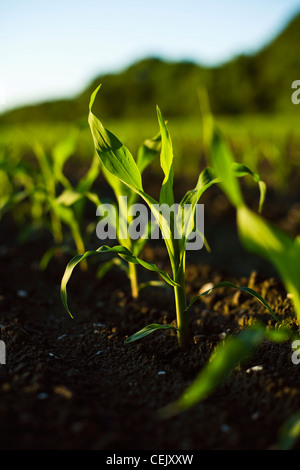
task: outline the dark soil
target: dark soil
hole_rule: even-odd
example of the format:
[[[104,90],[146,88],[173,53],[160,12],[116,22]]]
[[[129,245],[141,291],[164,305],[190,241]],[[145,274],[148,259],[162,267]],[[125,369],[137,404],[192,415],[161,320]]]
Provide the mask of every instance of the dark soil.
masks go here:
[[[4,226],[1,233],[0,274],[0,314],[1,338],[6,344],[6,365],[0,365],[0,448],[5,450],[20,449],[156,450],[278,449],[278,432],[284,421],[300,408],[300,380],[299,367],[291,362],[292,349],[289,343],[275,344],[266,340],[251,358],[236,369],[211,396],[188,411],[167,420],[160,420],[156,411],[177,399],[205,365],[216,345],[227,335],[236,334],[256,318],[268,324],[274,322],[264,307],[255,300],[231,289],[215,291],[194,305],[190,313],[190,340],[188,350],[180,351],[175,335],[158,332],[132,344],[123,344],[126,337],[149,323],[171,323],[175,318],[172,291],[159,288],[144,289],[138,301],[131,298],[128,281],[122,271],[114,268],[101,282],[95,278],[98,261],[85,273],[76,268],[69,284],[69,304],[75,316],[72,320],[63,308],[60,298],[60,281],[69,257],[52,260],[47,270],[41,273],[39,266],[40,257],[48,247],[48,239],[37,237],[23,245],[17,245],[14,233]],[[217,247],[212,253],[188,254],[187,295],[192,298],[205,284],[229,280],[241,285],[249,285],[263,294],[278,316],[294,322],[295,316],[290,300],[280,282],[267,264],[243,251],[236,238],[233,214],[222,199],[222,230],[215,210],[215,218],[208,214],[207,230],[211,244]],[[144,258],[168,269],[168,262],[163,245],[147,247]],[[141,280],[150,274],[139,270]],[[260,365],[259,371],[250,367]],[[277,211],[277,223],[281,220]]]

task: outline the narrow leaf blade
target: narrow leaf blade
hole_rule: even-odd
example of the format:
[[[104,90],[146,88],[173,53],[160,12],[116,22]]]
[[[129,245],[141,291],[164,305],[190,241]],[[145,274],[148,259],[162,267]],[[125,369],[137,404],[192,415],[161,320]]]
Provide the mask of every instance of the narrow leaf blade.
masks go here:
[[[172,329],[175,330],[177,329],[173,326],[169,324],[162,325],[160,324],[155,324],[157,323],[148,325],[142,329],[127,338],[125,341],[126,344],[131,343],[140,339],[158,330],[168,330]]]
[[[104,245],[96,250],[87,251],[82,255],[78,255],[72,258],[68,264],[65,270],[61,283],[61,299],[64,306],[67,311],[71,317],[73,317],[68,306],[67,295],[67,284],[71,276],[74,269],[80,262],[89,257],[97,255],[104,253],[111,253],[116,254],[128,262],[131,262],[135,264],[139,264],[151,271],[153,271],[160,275],[164,280],[164,281],[173,286],[177,286],[177,282],[176,284],[165,271],[161,270],[154,264],[149,263],[135,256],[126,248],[124,246],[118,245],[111,247]]]
[[[242,360],[254,352],[256,347],[264,340],[264,328],[244,329],[240,334],[235,337],[230,337],[224,342],[219,343],[206,366],[202,369],[193,383],[189,386],[178,400],[162,409],[159,414],[163,417],[170,417],[192,407],[199,402],[205,399],[214,392],[217,387],[221,384],[228,375],[238,364]]]
[[[186,310],[187,310],[202,296],[207,295],[213,290],[218,288],[227,287],[238,289],[256,298],[259,302],[263,304],[264,306],[269,312],[274,319],[275,321],[279,321],[278,319],[269,305],[263,297],[256,291],[250,288],[241,286],[236,286],[235,284],[225,281],[227,282],[222,282],[218,283],[211,288],[200,294],[194,297],[188,306]]]
[[[161,138],[162,143],[161,148],[160,162],[165,176],[163,181],[161,190],[160,195],[160,203],[162,204],[166,203],[170,206],[174,205],[173,182],[174,173],[173,166],[173,148],[171,138],[164,120],[160,110],[157,105],[157,114],[160,128]]]
[[[141,174],[133,157],[129,151],[119,140],[115,135],[108,130],[106,130],[100,121],[92,112],[92,106],[93,104],[100,86],[99,86],[92,95],[90,103],[90,110],[88,120],[96,151],[106,169],[134,190],[142,191],[142,187]]]

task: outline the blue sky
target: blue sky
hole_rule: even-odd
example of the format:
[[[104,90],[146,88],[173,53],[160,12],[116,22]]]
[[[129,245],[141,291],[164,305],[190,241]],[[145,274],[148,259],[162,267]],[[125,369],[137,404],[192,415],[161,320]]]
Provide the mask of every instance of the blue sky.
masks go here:
[[[136,0],[51,0],[0,0],[0,111],[20,105],[54,98],[71,96],[82,90],[94,77],[103,73],[120,70],[136,60],[153,55],[173,60],[190,59],[203,64],[212,65],[225,61],[238,54],[256,51],[275,36],[300,8],[300,1],[290,0],[197,0],[154,0],[150,1]]]

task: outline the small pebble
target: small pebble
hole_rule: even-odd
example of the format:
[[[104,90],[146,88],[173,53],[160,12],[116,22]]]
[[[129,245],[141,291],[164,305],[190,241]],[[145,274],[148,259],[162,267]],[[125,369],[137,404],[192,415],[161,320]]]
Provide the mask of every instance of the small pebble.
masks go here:
[[[227,433],[229,433],[231,430],[230,426],[226,425],[228,424],[222,424],[220,428],[222,432]]]
[[[49,355],[51,357],[55,357],[53,358],[59,359],[57,358],[59,357],[54,354],[50,352]]]
[[[58,385],[54,387],[54,393],[55,393],[64,397],[65,398],[69,399],[72,398],[73,394],[72,393],[68,388],[63,385]]]
[[[37,397],[38,399],[42,400],[47,399],[49,395],[47,394],[49,393],[43,392],[42,392],[38,394]]]
[[[26,298],[28,294],[27,291],[21,289],[17,291],[17,293],[18,297],[22,298]]]
[[[254,366],[246,370],[246,373],[255,372],[263,370],[263,366],[259,365],[255,366]]]
[[[66,334],[63,334],[56,339],[60,340],[67,336]]]

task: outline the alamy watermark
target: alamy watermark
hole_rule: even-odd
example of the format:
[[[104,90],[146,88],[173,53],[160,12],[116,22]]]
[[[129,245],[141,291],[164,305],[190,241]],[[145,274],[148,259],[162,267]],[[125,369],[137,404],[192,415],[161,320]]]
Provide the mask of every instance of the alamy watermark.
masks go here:
[[[96,231],[97,237],[101,240],[127,240],[129,237],[131,240],[146,239],[159,239],[161,233],[164,239],[185,239],[186,243],[186,250],[198,250],[202,248],[204,244],[204,204],[198,204],[194,205],[190,204],[174,204],[170,206],[167,204],[153,204],[150,212],[145,204],[137,203],[128,206],[127,196],[120,196],[118,201],[119,205],[119,211],[114,204],[101,204],[97,209],[96,215],[101,218],[96,227]]]
[[[0,364],[6,364],[6,346],[4,341],[0,340]]]
[[[293,352],[291,357],[293,364],[298,365],[300,364],[300,340],[294,340],[292,344],[292,348]]]
[[[291,99],[293,104],[298,105],[300,102],[300,80],[294,80],[292,84],[291,88],[296,90],[292,93]]]

